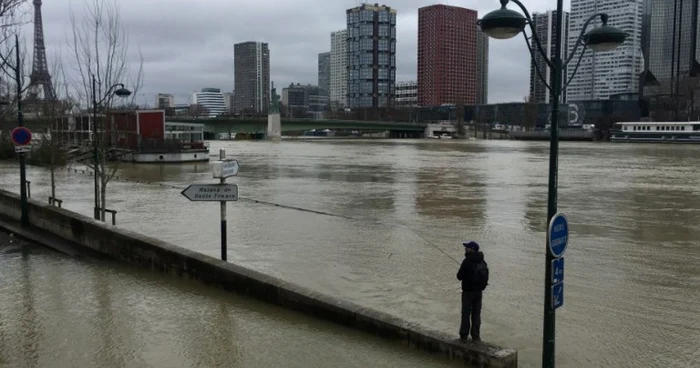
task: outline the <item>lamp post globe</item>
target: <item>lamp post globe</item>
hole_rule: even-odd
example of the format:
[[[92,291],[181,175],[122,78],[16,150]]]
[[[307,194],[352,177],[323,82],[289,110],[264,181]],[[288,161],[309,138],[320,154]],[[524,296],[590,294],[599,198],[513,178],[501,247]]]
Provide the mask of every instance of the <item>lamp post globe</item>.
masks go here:
[[[129,90],[123,87],[118,89],[113,93],[117,96],[120,97],[126,97],[130,96],[132,92]]]
[[[606,25],[604,25],[588,32],[585,36],[584,40],[587,46],[593,50],[599,52],[611,51],[620,46],[625,40],[627,36],[625,32],[618,28]]]
[[[517,35],[523,31],[527,23],[526,18],[521,14],[515,11],[508,9],[503,6],[501,9],[493,11],[485,15],[478,23],[484,33],[490,37],[496,39],[509,39]]]

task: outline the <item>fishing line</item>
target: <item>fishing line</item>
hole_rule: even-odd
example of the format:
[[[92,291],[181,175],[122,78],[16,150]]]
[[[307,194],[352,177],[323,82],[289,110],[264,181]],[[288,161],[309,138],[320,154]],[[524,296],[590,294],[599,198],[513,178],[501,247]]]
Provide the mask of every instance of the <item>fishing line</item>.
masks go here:
[[[349,216],[335,214],[328,212],[315,210],[268,201],[252,198],[242,197],[238,199],[257,204],[315,214],[355,221],[368,223],[368,220]],[[380,221],[374,221],[373,223],[389,227],[398,225],[408,230],[419,238],[428,245],[432,247],[457,264],[462,264],[440,247],[406,224],[401,222],[388,223]],[[154,185],[177,190],[182,191],[182,187],[175,186],[162,183],[128,179],[118,176],[112,177],[118,181]],[[92,176],[94,171],[66,167],[65,170],[69,172],[80,173]]]

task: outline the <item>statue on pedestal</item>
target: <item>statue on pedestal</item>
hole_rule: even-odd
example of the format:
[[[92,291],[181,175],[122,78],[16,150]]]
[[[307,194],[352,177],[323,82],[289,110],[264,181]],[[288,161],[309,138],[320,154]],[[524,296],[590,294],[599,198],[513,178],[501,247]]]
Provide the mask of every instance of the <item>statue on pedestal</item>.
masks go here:
[[[279,107],[279,101],[280,97],[276,92],[276,90],[274,86],[274,82],[272,82],[271,95],[271,99],[270,103],[269,114],[277,114],[280,112]]]

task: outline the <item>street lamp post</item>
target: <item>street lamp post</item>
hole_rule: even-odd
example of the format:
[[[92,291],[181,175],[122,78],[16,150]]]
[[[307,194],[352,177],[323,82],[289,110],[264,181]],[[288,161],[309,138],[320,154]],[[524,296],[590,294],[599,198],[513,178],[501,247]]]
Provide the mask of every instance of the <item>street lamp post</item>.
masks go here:
[[[28,208],[27,182],[26,180],[26,160],[25,153],[19,153],[20,177],[20,188],[21,210],[21,227],[29,227]],[[17,93],[17,112],[18,126],[20,127],[24,125],[23,119],[22,100],[22,86],[21,63],[19,47],[18,35],[15,35],[15,55],[16,59],[15,78]]]
[[[94,218],[97,220],[105,220],[101,218],[101,207],[99,199],[99,194],[100,186],[98,178],[104,174],[100,172],[99,161],[99,143],[100,137],[97,120],[97,115],[98,105],[103,103],[112,93],[119,97],[128,97],[132,92],[125,88],[124,84],[118,83],[111,86],[106,92],[102,98],[98,101],[96,96],[97,92],[95,75],[91,74],[92,86],[93,114],[92,118],[93,122],[93,154],[94,176]],[[113,91],[116,87],[120,87],[114,91]]]
[[[544,50],[534,27],[532,19],[524,5],[518,0],[510,0],[517,5],[525,15],[506,8],[509,0],[500,0],[502,8],[484,16],[478,23],[484,33],[495,39],[508,39],[522,33],[527,41],[527,36],[524,32],[526,25],[530,25],[533,39],[537,49],[551,70],[551,86],[547,82],[535,64],[535,68],[538,75],[552,94],[552,101],[550,127],[550,149],[547,222],[548,225],[557,212],[558,156],[559,111],[561,91],[570,83],[573,78],[587,47],[597,51],[611,51],[623,43],[627,37],[626,33],[617,28],[607,25],[608,15],[603,13],[593,14],[584,24],[571,54],[564,62],[561,58],[562,52],[563,18],[563,0],[557,0],[555,56],[550,58]],[[555,367],[555,312],[552,302],[552,296],[550,291],[552,284],[552,261],[555,256],[551,255],[548,237],[546,244],[544,316],[542,367],[551,368]],[[584,47],[569,80],[562,87],[562,71],[571,61],[580,45]],[[590,23],[599,17],[603,25],[586,33],[586,30]],[[533,61],[535,56],[530,45],[528,45]]]

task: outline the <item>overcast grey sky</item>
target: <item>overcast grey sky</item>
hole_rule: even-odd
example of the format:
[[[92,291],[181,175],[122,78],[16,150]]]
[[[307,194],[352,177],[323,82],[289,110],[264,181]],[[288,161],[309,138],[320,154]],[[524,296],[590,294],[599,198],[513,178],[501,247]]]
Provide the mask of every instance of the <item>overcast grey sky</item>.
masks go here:
[[[136,102],[153,104],[155,93],[174,93],[179,103],[184,102],[189,93],[204,87],[213,87],[228,91],[233,90],[233,43],[252,40],[268,42],[271,55],[271,78],[279,88],[293,82],[317,84],[317,53],[330,51],[330,32],[345,28],[345,10],[361,3],[356,0],[117,0],[120,5],[123,22],[129,34],[133,62],[137,63],[137,47],[141,46],[144,56],[144,87]],[[529,88],[529,55],[523,37],[508,40],[490,40],[489,102],[522,101]],[[389,0],[380,3],[397,9],[397,81],[416,80],[417,9],[424,6],[440,3],[470,8],[478,11],[480,17],[500,6],[499,0],[454,0],[450,1],[410,0]],[[59,52],[69,62],[69,51],[66,47],[66,39],[70,31],[70,8],[79,13],[84,6],[84,0],[43,0],[44,29],[48,58],[53,58]],[[550,10],[556,7],[556,0],[524,0],[531,12]],[[569,9],[568,0],[564,8]],[[512,3],[509,8],[517,9]]]

